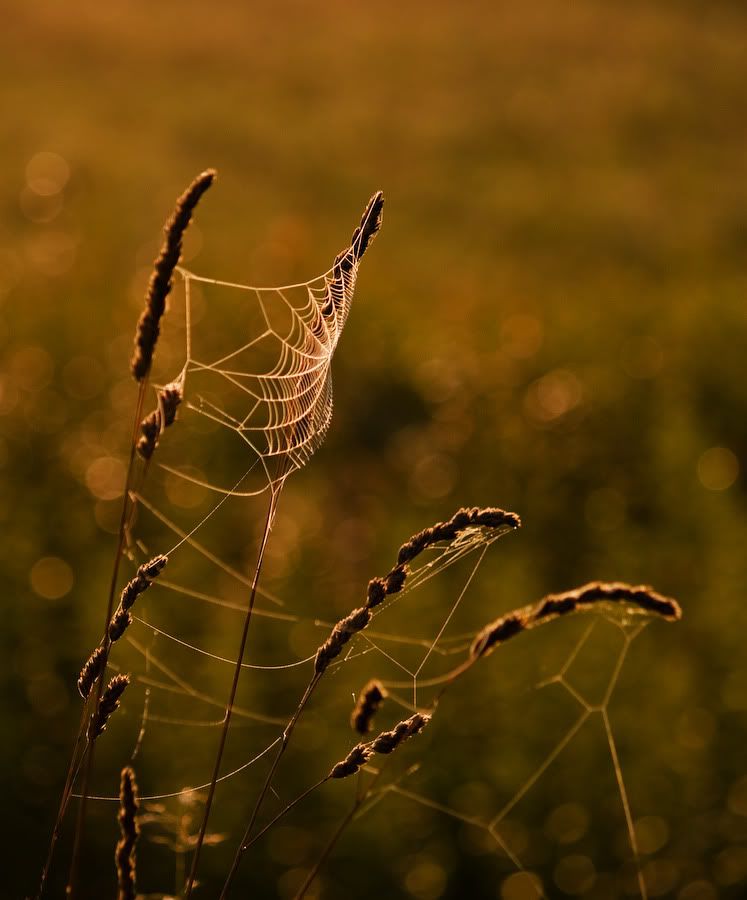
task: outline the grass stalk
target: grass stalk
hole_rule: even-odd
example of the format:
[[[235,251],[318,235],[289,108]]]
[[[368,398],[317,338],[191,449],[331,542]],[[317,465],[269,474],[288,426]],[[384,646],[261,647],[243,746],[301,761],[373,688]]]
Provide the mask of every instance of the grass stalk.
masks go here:
[[[40,898],[43,893],[56,846],[78,772],[88,749],[88,744],[85,739],[86,727],[91,706],[89,696],[84,704],[52,834],[36,897]],[[139,385],[133,425],[129,460],[118,534],[118,538],[108,599],[102,643],[105,659],[108,654],[108,626],[112,613],[118,575],[128,520],[132,509],[129,505],[129,490],[134,466],[137,435],[147,387],[147,379],[143,379]],[[79,848],[84,819],[79,813],[74,847]],[[107,662],[103,664],[102,673],[97,680],[96,697],[96,705],[100,700],[104,683],[103,670]],[[75,849],[73,859],[74,861],[79,850]],[[93,766],[89,761],[86,771]]]
[[[108,633],[108,628],[114,608],[114,601],[127,530],[135,505],[130,499],[130,490],[136,455],[137,437],[143,409],[148,380],[147,375],[140,380],[130,445],[130,451],[125,483],[122,510],[120,518],[117,543],[110,584],[101,646],[105,655],[104,670],[111,645]],[[87,756],[80,802],[76,824],[73,849],[66,893],[70,900],[74,900],[79,863],[82,847],[82,838],[85,825],[88,795],[94,764],[95,735],[87,743],[82,753]],[[105,679],[103,670],[95,686],[96,695],[93,710],[97,709],[102,697]],[[63,818],[74,782],[74,778],[68,786],[68,797],[62,810]],[[86,715],[81,726],[85,727]]]
[[[198,869],[201,850],[204,841],[228,734],[245,652],[256,594],[266,548],[279,497],[283,484],[282,477],[276,485],[272,484],[270,499],[251,586],[249,602],[245,618],[230,691],[225,711],[223,723],[204,812],[197,840],[185,894],[185,900],[191,896]]]
[[[281,742],[253,808],[249,821],[238,847],[231,867],[220,895],[220,900],[225,900],[238,870],[243,854],[253,842],[248,841],[265,798],[272,784],[273,779],[282,758],[286,750],[292,734],[301,715],[312,695],[321,675],[315,674],[309,683],[299,704],[283,733]]]

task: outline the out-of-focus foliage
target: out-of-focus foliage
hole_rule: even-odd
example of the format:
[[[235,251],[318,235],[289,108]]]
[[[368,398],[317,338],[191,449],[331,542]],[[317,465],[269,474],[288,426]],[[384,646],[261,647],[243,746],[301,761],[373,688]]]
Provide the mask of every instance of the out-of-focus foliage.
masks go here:
[[[738,2],[408,3],[46,3],[29,0],[5,6],[0,34],[0,83],[4,128],[0,151],[0,446],[3,585],[3,827],[13,863],[4,870],[2,896],[17,897],[35,887],[79,711],[74,677],[100,631],[135,393],[126,362],[162,220],[185,183],[210,164],[220,175],[188,239],[188,264],[197,271],[236,281],[273,284],[304,279],[328,267],[374,188],[386,192],[385,225],[363,268],[349,323],[335,361],[336,417],[324,449],[289,483],[270,548],[269,586],[299,607],[328,618],[346,612],[408,534],[466,504],[495,504],[521,513],[524,529],[494,546],[470,594],[467,630],[517,604],[597,578],[650,583],[681,601],[685,618],[676,626],[653,625],[633,643],[611,709],[652,895],[691,898],[742,896],[747,877],[745,586],[747,582],[747,397],[743,373],[747,351],[747,10]],[[439,803],[488,818],[519,788],[573,720],[574,704],[533,690],[537,682],[556,673],[581,631],[578,623],[519,641],[443,702],[415,786]],[[624,823],[603,734],[590,728],[511,814],[511,840],[552,896],[614,897],[635,894]],[[531,896],[479,831],[392,796],[353,828],[323,876],[324,896],[350,897],[361,887],[415,898]],[[301,871],[319,854],[341,793],[306,808],[243,873],[261,896],[291,896]],[[95,807],[87,845],[88,896],[112,895],[113,808]],[[452,597],[449,581],[398,620],[403,629],[426,634]],[[145,842],[140,851],[144,890],[171,890],[174,862]],[[143,783],[171,788],[173,760],[153,753],[142,758]],[[228,849],[206,850],[206,874],[224,872]],[[69,845],[63,840],[51,894],[59,897]],[[616,645],[603,637],[593,665],[607,666]],[[304,786],[303,772],[289,772],[282,799]],[[207,308],[201,328],[222,327]],[[207,687],[223,697],[228,675]],[[247,532],[246,568],[255,552]],[[291,691],[276,702],[291,709]]]

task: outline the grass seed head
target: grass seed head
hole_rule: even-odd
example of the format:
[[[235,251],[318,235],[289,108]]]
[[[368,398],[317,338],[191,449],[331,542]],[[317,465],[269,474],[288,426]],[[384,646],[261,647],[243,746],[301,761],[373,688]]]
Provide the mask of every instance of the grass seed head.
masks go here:
[[[121,837],[116,846],[115,853],[115,861],[118,883],[118,900],[136,900],[136,864],[135,849],[139,834],[137,815],[139,806],[138,791],[134,770],[129,766],[122,769],[120,781],[120,797],[118,817]]]
[[[118,674],[112,678],[103,693],[97,709],[90,721],[88,734],[89,740],[95,740],[105,729],[109,719],[119,706],[121,697],[130,682],[130,675]]]
[[[371,730],[372,721],[387,694],[382,684],[376,680],[371,680],[365,686],[361,692],[351,715],[351,724],[354,730],[361,734],[365,734]]]
[[[358,744],[349,752],[347,756],[333,767],[328,777],[336,779],[345,778],[358,772],[362,766],[366,764],[373,752],[367,744]]]
[[[141,382],[149,372],[160,331],[160,321],[165,309],[166,299],[172,288],[173,273],[181,257],[183,236],[191,220],[194,210],[203,194],[212,184],[216,176],[215,170],[210,169],[200,174],[178,199],[173,214],[164,227],[164,242],[154,265],[154,270],[149,283],[146,298],[146,305],[138,323],[135,338],[135,347],[131,363],[131,370],[136,381]]]
[[[92,653],[82,668],[79,675],[77,685],[80,696],[85,700],[87,699],[95,682],[102,673],[106,665],[106,654],[102,647],[97,647]]]

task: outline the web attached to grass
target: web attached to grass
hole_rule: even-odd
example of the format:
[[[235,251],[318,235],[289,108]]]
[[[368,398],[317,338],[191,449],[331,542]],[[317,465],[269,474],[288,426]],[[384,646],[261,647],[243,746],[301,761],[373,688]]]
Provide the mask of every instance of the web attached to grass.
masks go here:
[[[333,270],[307,283],[279,288],[256,288],[204,278],[182,269],[186,355],[183,368],[174,381],[184,394],[184,407],[227,433],[244,448],[250,463],[245,475],[233,485],[196,477],[185,469],[160,463],[173,476],[225,496],[254,496],[278,484],[290,473],[304,465],[323,441],[331,420],[333,400],[330,363],[349,310],[357,272],[355,265],[345,280]],[[231,291],[231,300],[242,308],[246,319],[259,321],[264,328],[255,336],[229,352],[208,358],[200,353],[192,334],[192,296],[196,284]],[[263,477],[258,487],[246,489],[244,482],[257,466]]]
[[[180,269],[184,284],[187,330],[187,356],[179,381],[184,390],[189,374],[201,375],[203,381],[218,382],[213,391],[220,393],[231,392],[231,404],[219,405],[198,391],[187,402],[188,408],[236,434],[262,466],[270,487],[277,477],[302,466],[322,442],[328,429],[332,413],[332,387],[330,363],[349,310],[356,279],[357,265],[346,280],[336,276],[332,270],[319,278],[303,284],[269,289],[244,286],[204,278]],[[253,303],[265,326],[263,331],[232,352],[206,362],[194,355],[191,331],[191,289],[196,282],[243,292],[242,303]],[[259,375],[241,364],[262,353],[269,354],[272,363]],[[201,482],[209,490],[240,496],[255,493]],[[177,469],[171,469],[175,475],[195,481]]]
[[[220,430],[234,444],[233,453],[250,460],[238,482],[221,484],[218,478],[198,478],[179,465],[159,464],[173,475],[215,493],[233,496],[253,496],[281,483],[291,472],[303,466],[323,441],[333,414],[331,363],[350,310],[361,260],[380,228],[383,197],[379,192],[371,198],[347,248],[337,255],[331,268],[319,276],[304,282],[277,287],[259,287],[204,277],[183,268],[176,269],[182,280],[182,308],[176,316],[171,309],[172,325],[183,333],[184,350],[182,368],[169,384],[156,385],[157,399],[164,388],[176,388],[183,399],[183,408],[206,420],[207,427]],[[218,291],[203,302],[217,307],[208,311],[221,319],[221,329],[195,328],[194,294],[198,288],[203,292]],[[263,477],[258,487],[248,489],[243,483],[256,466]]]
[[[504,534],[478,528],[463,532],[455,542],[431,548],[413,571],[403,591],[390,599],[375,616],[370,626],[350,643],[345,653],[330,666],[329,676],[341,680],[346,670],[363,656],[371,674],[390,673],[383,679],[391,700],[390,719],[397,706],[408,714],[417,708],[435,710],[450,703],[448,694],[438,700],[455,664],[468,650],[475,631],[450,633],[450,627],[466,604],[489,549]],[[502,831],[502,824],[563,752],[569,749],[585,724],[596,719],[601,723],[633,857],[638,858],[635,829],[621,764],[609,717],[609,706],[630,646],[649,620],[612,610],[592,615],[592,621],[557,672],[536,687],[543,690],[555,684],[577,703],[579,712],[548,755],[489,819],[436,801],[394,777],[374,797],[377,804],[395,796],[485,832],[494,841],[496,852],[506,857],[508,871],[525,871],[521,858]],[[208,645],[181,637],[177,622],[163,628],[154,624],[148,614],[138,615],[126,641],[142,661],[142,669],[132,674],[144,693],[139,726],[134,753],[138,752],[152,729],[174,732],[174,749],[184,744],[184,735],[196,731],[215,731],[223,724],[224,699],[214,691],[205,690],[189,675],[190,660],[199,659],[214,669],[223,668],[227,680],[235,661],[230,656],[215,652]],[[295,658],[283,657],[266,664],[252,662],[252,652],[243,664],[248,679],[273,677],[297,669],[299,690],[309,675],[317,647],[336,623],[333,617],[322,619],[278,604],[279,598],[260,589],[264,601],[254,609],[258,619],[289,630],[302,625],[318,636],[308,642],[308,652]],[[449,568],[460,563],[467,568],[462,583],[432,632],[415,635],[387,630],[385,622],[393,608],[423,601],[409,596],[426,589]],[[220,775],[221,785],[236,779],[266,759],[279,745],[293,708],[272,716],[240,703],[235,709],[237,741],[248,744],[246,758]],[[621,643],[601,701],[593,702],[574,686],[570,669],[592,635],[597,621],[603,618],[620,630]],[[213,609],[235,617],[237,628],[245,611],[245,605],[164,577],[153,583],[148,600],[154,609],[162,596],[173,595],[204,610],[205,619]],[[180,787],[177,783],[154,791],[144,784],[143,797],[150,819],[162,830],[174,815],[164,802],[189,803],[208,788],[207,767],[205,780]],[[209,556],[209,563],[244,589],[249,580],[199,544],[195,533],[185,535],[162,513],[139,496],[144,508],[173,531],[177,555],[182,547]],[[185,665],[179,670],[166,662],[168,644],[186,652]],[[188,701],[192,711],[188,717],[171,712],[175,695]],[[272,733],[258,742],[251,735],[261,726]],[[646,888],[638,868],[640,896],[646,897]],[[115,801],[115,795],[99,795],[93,799]],[[349,694],[361,686],[348,681]],[[186,852],[184,841],[177,846],[179,854]],[[341,720],[340,731],[346,730],[346,720]],[[324,759],[322,768],[336,760]]]
[[[178,420],[166,431],[152,461],[142,464],[129,496],[137,514],[127,532],[126,553],[133,569],[158,553],[169,556],[168,566],[133,611],[134,622],[125,636],[127,660],[115,646],[109,665],[132,673],[133,686],[125,699],[122,721],[132,732],[130,757],[138,763],[152,761],[151,753],[181,756],[186,735],[213,734],[223,726],[225,701],[219,686],[228,683],[235,661],[225,637],[241,627],[252,575],[223,545],[245,519],[244,504],[269,493],[275,501],[286,478],[305,464],[324,439],[332,414],[331,361],[350,310],[359,265],[354,242],[327,273],[307,282],[276,288],[261,288],[207,278],[179,268],[181,313],[169,311],[185,348],[175,377],[154,382],[156,393],[168,384],[177,384],[183,398]],[[466,528],[452,541],[431,546],[415,563],[404,588],[375,611],[371,625],[355,637],[328,670],[339,685],[348,670],[359,670],[363,656],[372,675],[380,675],[390,693],[390,708],[437,710],[450,699],[440,695],[456,662],[467,652],[480,622],[468,615],[474,630],[464,632],[465,606],[490,546],[508,529]],[[601,720],[634,858],[638,857],[633,821],[608,710],[629,646],[644,626],[610,616],[622,633],[622,645],[601,703],[592,703],[572,683],[569,669],[593,631],[591,626],[551,680],[577,702],[580,712],[548,756],[492,817],[485,819],[435,801],[395,778],[376,794],[377,803],[395,795],[485,831],[518,871],[523,863],[500,832],[503,821],[594,716]],[[297,677],[300,691],[313,670],[316,651],[340,617],[334,613],[320,618],[297,602],[291,605],[260,585],[254,614],[258,625],[243,665],[247,681]],[[251,703],[262,687],[241,696],[233,711],[232,740],[242,751],[218,778],[221,784],[239,779],[277,748],[294,709],[268,711]],[[393,609],[410,604],[409,596],[463,560],[468,566],[466,578],[431,627],[416,636],[385,624]],[[151,786],[142,778],[142,800],[150,805],[151,822],[172,823],[166,801],[192,802],[209,784],[210,757],[205,755],[192,780]],[[195,326],[195,299],[204,310],[220,303],[231,322],[218,336]],[[264,661],[252,648],[268,644],[260,632],[270,627],[280,651]],[[181,832],[174,840],[175,853],[185,854],[190,836]],[[188,505],[183,497],[194,489],[205,494]],[[118,797],[100,791],[92,800],[116,801]],[[363,602],[365,584],[359,597],[350,596],[350,609]],[[350,682],[343,691],[349,697],[361,686]],[[246,545],[252,532],[247,528],[236,540]],[[280,640],[300,631],[304,638]],[[645,886],[639,874],[640,894],[645,897]],[[322,770],[337,761],[324,758]]]
[[[642,869],[635,826],[622,766],[610,718],[609,707],[631,645],[649,623],[646,619],[637,621],[624,616],[603,613],[593,617],[557,672],[537,685],[537,690],[557,685],[579,706],[578,714],[537,767],[491,816],[475,816],[466,811],[434,801],[426,795],[404,787],[395,780],[381,789],[379,799],[392,794],[484,833],[494,842],[496,851],[502,852],[521,873],[524,869],[520,857],[512,851],[509,841],[502,831],[502,825],[527,794],[536,786],[558,758],[572,746],[574,740],[587,723],[597,720],[600,724],[609,754],[609,761],[619,795],[621,812],[624,818],[632,857],[635,864],[635,875],[640,896],[646,898],[648,893]],[[571,672],[575,661],[591,637],[600,619],[604,619],[620,631],[620,646],[603,690],[602,699],[595,701],[589,699],[573,683]],[[532,875],[525,884],[526,896],[545,896],[543,885],[536,875]],[[394,683],[393,687],[404,687],[406,683]]]

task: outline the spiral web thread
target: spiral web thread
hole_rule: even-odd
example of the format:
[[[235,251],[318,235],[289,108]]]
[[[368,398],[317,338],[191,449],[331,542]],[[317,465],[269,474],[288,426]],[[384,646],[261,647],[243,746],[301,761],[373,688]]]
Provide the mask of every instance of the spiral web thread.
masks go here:
[[[175,476],[194,482],[214,492],[249,497],[273,486],[306,463],[323,441],[331,422],[333,402],[331,363],[352,304],[360,261],[379,227],[382,199],[380,193],[371,198],[350,246],[339,254],[330,270],[307,282],[271,288],[249,286],[202,277],[182,268],[178,269],[184,284],[186,350],[183,368],[174,381],[185,395],[186,408],[235,433],[248,449],[255,464],[261,464],[266,483],[257,491],[243,491],[240,485],[225,487],[195,478],[178,469],[165,467]],[[190,293],[194,284],[208,285],[239,294],[234,302],[253,305],[265,327],[238,348],[211,360],[197,359],[194,348]],[[208,372],[216,389],[229,388],[241,409],[232,411],[199,394],[190,398],[187,392],[188,375]],[[242,366],[242,359],[251,362],[252,350],[271,360],[265,369],[259,372]]]

